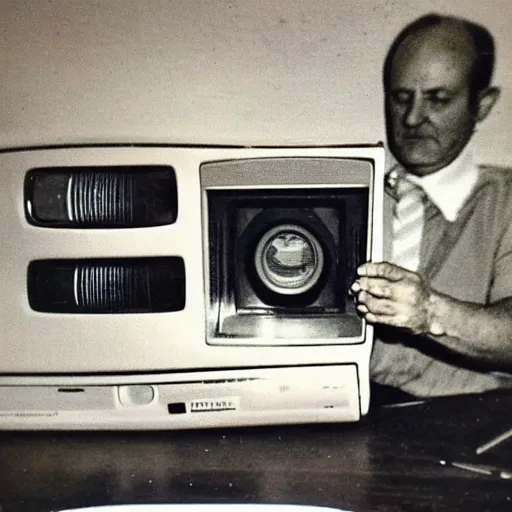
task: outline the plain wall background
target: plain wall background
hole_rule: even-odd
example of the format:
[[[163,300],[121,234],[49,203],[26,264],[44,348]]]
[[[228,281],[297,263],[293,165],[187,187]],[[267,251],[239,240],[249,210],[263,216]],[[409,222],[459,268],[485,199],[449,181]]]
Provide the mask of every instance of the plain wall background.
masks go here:
[[[434,10],[466,16],[487,26],[496,37],[498,59],[495,82],[503,87],[502,97],[491,117],[482,125],[477,136],[477,160],[512,166],[511,142],[512,70],[512,10],[509,0],[478,1],[322,0],[45,0],[0,0],[0,56],[1,82],[0,147],[77,142],[151,142],[248,145],[373,143],[385,139],[383,116],[381,76],[382,63],[389,44],[405,23],[420,15]]]

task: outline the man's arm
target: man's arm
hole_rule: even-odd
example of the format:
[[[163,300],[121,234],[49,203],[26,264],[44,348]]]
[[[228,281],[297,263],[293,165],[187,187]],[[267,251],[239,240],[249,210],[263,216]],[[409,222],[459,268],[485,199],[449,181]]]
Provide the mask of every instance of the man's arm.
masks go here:
[[[389,263],[366,263],[358,269],[359,278],[350,288],[356,297],[359,311],[369,323],[377,323],[404,328],[412,332],[433,338],[449,349],[479,361],[494,364],[498,367],[512,366],[512,296],[490,305],[482,305],[460,301],[436,292],[429,287],[418,274]]]

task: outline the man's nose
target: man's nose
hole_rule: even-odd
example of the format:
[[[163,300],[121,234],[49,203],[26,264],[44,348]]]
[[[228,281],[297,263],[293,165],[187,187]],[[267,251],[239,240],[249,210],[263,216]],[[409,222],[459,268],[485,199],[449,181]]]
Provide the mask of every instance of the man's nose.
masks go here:
[[[426,106],[424,100],[421,98],[415,97],[411,102],[404,116],[404,122],[405,126],[412,127],[418,126],[422,124],[425,120],[427,116]]]

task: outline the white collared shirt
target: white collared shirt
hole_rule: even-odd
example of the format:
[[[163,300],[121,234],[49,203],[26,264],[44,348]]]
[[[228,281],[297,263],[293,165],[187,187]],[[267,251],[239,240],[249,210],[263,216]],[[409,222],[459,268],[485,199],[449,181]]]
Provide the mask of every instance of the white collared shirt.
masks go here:
[[[427,195],[432,203],[439,209],[447,221],[451,222],[455,221],[460,210],[472,192],[478,180],[478,168],[473,159],[473,145],[469,143],[452,163],[438,171],[423,177],[408,174],[407,178],[412,182],[420,185]]]

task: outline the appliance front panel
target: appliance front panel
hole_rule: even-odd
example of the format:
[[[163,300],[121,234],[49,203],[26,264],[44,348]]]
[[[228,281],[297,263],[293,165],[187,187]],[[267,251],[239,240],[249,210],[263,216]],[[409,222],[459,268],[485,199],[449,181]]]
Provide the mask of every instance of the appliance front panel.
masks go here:
[[[204,163],[241,159],[276,158],[348,158],[372,161],[374,172],[367,186],[374,198],[369,214],[374,226],[381,225],[382,193],[374,184],[382,182],[384,153],[382,148],[238,148],[142,147],[78,147],[8,151],[0,153],[0,215],[2,219],[2,243],[0,247],[3,281],[0,309],[0,373],[20,375],[162,371],[195,368],[262,366],[368,361],[371,347],[369,342],[354,346],[339,345],[332,337],[315,341],[296,339],[289,343],[269,344],[265,346],[212,346],[207,344],[206,298],[209,292],[205,274],[206,262],[203,256],[206,235],[200,169]],[[25,200],[27,172],[35,168],[112,167],[113,172],[120,166],[167,166],[173,169],[176,177],[178,206],[175,222],[151,227],[115,228],[46,227],[29,222]],[[34,261],[118,261],[169,258],[183,259],[185,279],[185,307],[170,311],[146,312],[100,314],[81,311],[60,313],[36,310],[31,307],[27,271]],[[303,185],[294,181],[293,186],[301,188],[335,186],[332,176],[327,180],[316,170],[305,174]],[[369,242],[369,253],[374,260],[381,256],[382,244],[380,236],[372,236]],[[254,180],[248,170],[246,176],[238,177],[234,186],[245,190]],[[290,186],[285,177],[276,176],[274,188]],[[76,270],[66,286],[75,278],[72,294],[79,295]],[[111,268],[99,273],[97,279],[109,279]],[[43,276],[40,281],[51,291],[53,285]],[[365,333],[371,338],[371,331],[367,325]],[[357,185],[356,175],[349,179]],[[98,298],[93,304],[102,304]]]

